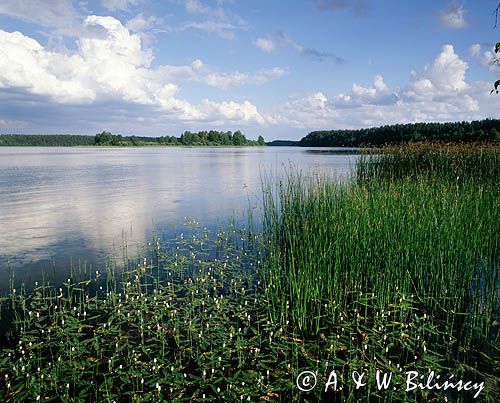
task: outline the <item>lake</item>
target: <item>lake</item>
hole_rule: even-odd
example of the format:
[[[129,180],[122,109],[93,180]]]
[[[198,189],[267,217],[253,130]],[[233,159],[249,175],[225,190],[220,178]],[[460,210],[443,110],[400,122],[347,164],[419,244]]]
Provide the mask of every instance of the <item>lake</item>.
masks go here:
[[[39,278],[42,270],[66,273],[71,259],[99,266],[104,264],[107,256],[122,256],[126,244],[128,257],[134,257],[141,247],[152,239],[155,231],[166,231],[190,218],[205,226],[213,226],[217,223],[225,223],[231,217],[241,221],[249,206],[258,207],[262,174],[282,175],[290,165],[305,172],[316,171],[341,175],[346,174],[355,160],[355,154],[324,152],[331,149],[287,147],[210,148],[62,148],[0,147],[0,291],[7,289],[10,273],[14,273],[16,281],[32,282]]]

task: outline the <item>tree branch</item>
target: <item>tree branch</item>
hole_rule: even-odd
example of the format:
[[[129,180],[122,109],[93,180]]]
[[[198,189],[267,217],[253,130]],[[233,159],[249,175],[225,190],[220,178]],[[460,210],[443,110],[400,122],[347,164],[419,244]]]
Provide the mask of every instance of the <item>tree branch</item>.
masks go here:
[[[496,9],[495,10],[495,26],[494,26],[496,29],[498,20],[498,15],[500,11],[500,0],[499,3]]]

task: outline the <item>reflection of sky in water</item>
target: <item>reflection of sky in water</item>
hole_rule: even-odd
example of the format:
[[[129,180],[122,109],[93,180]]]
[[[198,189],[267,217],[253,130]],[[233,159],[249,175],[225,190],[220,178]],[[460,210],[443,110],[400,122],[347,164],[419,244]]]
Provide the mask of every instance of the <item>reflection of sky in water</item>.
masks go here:
[[[22,277],[27,277],[30,272],[34,278],[41,267],[68,267],[70,257],[101,264],[107,254],[120,256],[125,238],[128,246],[129,255],[134,255],[134,250],[151,238],[153,229],[182,222],[184,217],[194,217],[204,225],[212,225],[218,220],[223,223],[230,216],[241,217],[249,205],[257,203],[260,190],[260,176],[262,172],[283,173],[283,166],[292,165],[305,171],[313,169],[329,172],[345,173],[355,156],[308,153],[306,149],[286,147],[248,148],[134,148],[130,149],[54,148],[5,148],[0,148],[0,289],[7,285],[7,262]]]

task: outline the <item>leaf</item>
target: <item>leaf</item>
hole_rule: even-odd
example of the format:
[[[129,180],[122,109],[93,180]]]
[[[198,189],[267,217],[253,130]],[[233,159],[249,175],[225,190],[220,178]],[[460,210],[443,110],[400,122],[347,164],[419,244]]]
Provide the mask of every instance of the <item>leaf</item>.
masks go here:
[[[490,92],[491,95],[494,91],[495,92],[498,94],[500,93],[500,88],[499,90],[500,84],[500,80],[497,80],[494,84],[494,90],[493,88]]]

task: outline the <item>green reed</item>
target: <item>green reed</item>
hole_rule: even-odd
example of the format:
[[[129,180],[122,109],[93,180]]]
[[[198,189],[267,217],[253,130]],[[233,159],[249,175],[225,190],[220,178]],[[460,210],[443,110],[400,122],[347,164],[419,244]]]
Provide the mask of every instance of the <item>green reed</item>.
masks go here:
[[[455,182],[470,178],[483,182],[497,181],[500,174],[500,143],[482,143],[455,144],[429,143],[410,143],[397,146],[389,146],[379,150],[381,154],[376,156],[364,153],[357,166],[356,173],[358,180],[369,179],[388,179],[432,177],[439,176]]]
[[[362,156],[357,162],[353,178],[343,181],[334,181],[320,175],[307,176],[293,171],[280,181],[268,180],[264,187],[264,226],[266,257],[262,271],[265,281],[269,313],[275,322],[290,325],[305,338],[318,337],[331,310],[337,313],[336,322],[348,315],[349,307],[360,303],[359,299],[371,295],[371,300],[364,316],[365,335],[377,328],[373,318],[392,307],[397,308],[400,321],[410,326],[414,325],[413,315],[430,318],[436,334],[419,337],[420,342],[407,349],[400,344],[405,336],[388,336],[399,345],[400,361],[412,357],[411,351],[424,343],[437,347],[435,366],[441,366],[462,367],[480,365],[488,375],[494,372],[500,351],[499,319],[500,279],[498,270],[500,219],[496,206],[500,204],[498,175],[499,171],[499,148],[493,145],[469,149],[464,146],[448,149],[443,145],[385,149],[381,154]],[[498,377],[489,385],[499,394]],[[389,329],[383,326],[381,334],[387,335]]]

